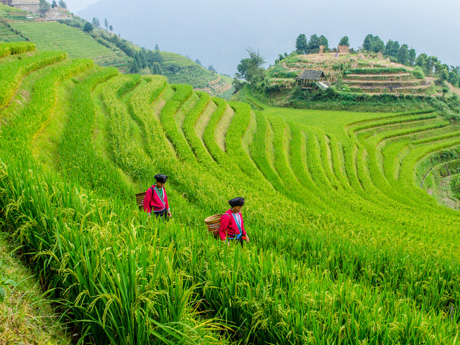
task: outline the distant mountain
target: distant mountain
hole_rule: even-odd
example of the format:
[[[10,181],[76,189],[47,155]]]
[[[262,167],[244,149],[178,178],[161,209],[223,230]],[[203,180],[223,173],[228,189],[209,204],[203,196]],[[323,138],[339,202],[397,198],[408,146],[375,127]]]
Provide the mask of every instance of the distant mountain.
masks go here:
[[[337,0],[312,1],[298,0],[243,0],[221,1],[197,0],[192,1],[182,0],[159,1],[155,0],[102,0],[77,14],[89,20],[97,16],[102,22],[106,17],[116,32],[138,44],[152,49],[157,43],[162,50],[188,55],[193,59],[197,58],[206,65],[214,65],[218,72],[233,75],[239,60],[246,56],[245,48],[257,48],[269,63],[273,63],[278,54],[293,51],[297,35],[304,32],[308,37],[313,34],[324,34],[329,40],[330,46],[336,46],[342,36],[349,35],[352,47],[361,46],[365,36],[370,33],[378,35],[386,41],[390,39],[406,43],[416,49],[418,53],[424,52],[430,55],[436,55],[444,62],[450,64],[459,64],[460,46],[456,45],[457,33],[457,16],[460,10],[460,2],[456,0],[443,0],[443,6],[433,0],[394,0],[380,1],[358,0],[349,1]]]

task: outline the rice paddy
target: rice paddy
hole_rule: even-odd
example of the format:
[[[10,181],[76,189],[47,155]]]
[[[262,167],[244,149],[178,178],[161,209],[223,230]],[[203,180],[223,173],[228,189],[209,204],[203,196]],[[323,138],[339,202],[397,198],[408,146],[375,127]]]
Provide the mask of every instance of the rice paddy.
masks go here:
[[[23,54],[21,50],[4,49],[6,56],[20,54],[23,58],[0,63],[0,189],[1,229],[10,234],[10,239],[22,245],[23,259],[30,263],[45,289],[55,288],[55,294],[64,302],[67,319],[80,330],[80,343],[109,344],[458,344],[460,312],[459,212],[442,205],[420,186],[424,180],[435,195],[439,181],[428,173],[445,163],[455,172],[459,161],[459,127],[443,120],[430,109],[409,113],[351,113],[269,108],[254,112],[248,104],[227,102],[193,90],[191,86],[167,84],[165,77],[122,75],[114,68],[101,68],[88,59],[71,60],[63,53]],[[227,200],[237,196],[245,196],[244,221],[251,243],[244,247],[224,245],[207,234],[204,218],[228,210]],[[158,171],[168,175],[167,191],[173,217],[170,222],[160,222],[137,210],[134,194],[148,189]]]

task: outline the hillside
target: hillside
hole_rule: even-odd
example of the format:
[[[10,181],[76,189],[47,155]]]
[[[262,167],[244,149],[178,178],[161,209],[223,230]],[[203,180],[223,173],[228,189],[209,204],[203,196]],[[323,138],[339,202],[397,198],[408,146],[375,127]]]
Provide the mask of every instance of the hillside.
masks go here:
[[[395,63],[381,57],[362,54],[347,54],[326,53],[320,54],[298,55],[294,54],[278,62],[268,70],[268,78],[267,83],[272,87],[276,86],[280,89],[290,90],[296,86],[295,78],[301,75],[304,70],[316,70],[325,72],[324,81],[342,91],[367,94],[392,94],[396,95],[407,94],[428,96],[442,94],[442,87],[435,84],[435,78],[428,78],[422,73],[417,73],[414,68]]]
[[[65,53],[34,52],[32,44],[0,46],[0,112],[2,134],[0,138],[0,191],[1,226],[23,250],[23,260],[30,263],[46,289],[56,287],[70,321],[79,328],[80,340],[97,344],[214,343],[405,343],[454,344],[459,335],[457,302],[460,297],[459,233],[460,213],[442,206],[420,186],[435,194],[441,182],[432,172],[441,164],[449,164],[452,172],[459,170],[460,129],[429,109],[408,113],[368,113],[334,112],[270,108],[262,104],[256,113],[245,103],[229,103],[184,85],[169,85],[163,76],[122,75],[116,68],[101,68],[88,59],[69,59]],[[247,201],[242,213],[251,242],[243,248],[220,243],[208,235],[202,219],[227,210],[227,199],[243,195]],[[147,189],[158,171],[170,176],[166,186],[173,216],[169,223],[153,220],[135,206],[134,193]]]
[[[101,29],[96,29],[90,34],[83,32],[84,21],[76,17],[69,21],[55,22],[44,22],[40,18],[26,19],[31,14],[0,4],[0,42],[21,41],[27,40],[36,43],[38,50],[45,51],[63,50],[67,52],[71,58],[89,58],[94,60],[98,65],[108,67],[115,67],[124,72],[129,72],[135,53],[141,50],[141,48]],[[232,90],[231,81],[216,73],[211,72],[189,59],[181,55],[167,52],[160,52],[164,60],[162,71],[171,83],[183,83],[191,85],[200,90],[204,90],[214,96],[217,95],[229,98]]]

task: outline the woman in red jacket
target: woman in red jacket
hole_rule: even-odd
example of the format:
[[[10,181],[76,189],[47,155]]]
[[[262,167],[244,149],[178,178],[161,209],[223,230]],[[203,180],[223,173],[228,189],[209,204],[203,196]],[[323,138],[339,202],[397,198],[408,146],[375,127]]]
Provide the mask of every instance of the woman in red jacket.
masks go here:
[[[168,177],[162,174],[155,175],[156,183],[151,187],[147,191],[143,203],[144,211],[150,214],[153,212],[157,217],[172,217],[169,207],[168,199],[166,193],[164,186]]]
[[[249,238],[246,233],[244,226],[243,218],[240,212],[245,202],[244,198],[239,197],[229,200],[228,202],[232,208],[222,215],[221,220],[221,225],[219,230],[219,234],[222,241],[225,241],[227,237],[229,240],[234,240],[239,241],[242,245],[244,240],[249,242]]]

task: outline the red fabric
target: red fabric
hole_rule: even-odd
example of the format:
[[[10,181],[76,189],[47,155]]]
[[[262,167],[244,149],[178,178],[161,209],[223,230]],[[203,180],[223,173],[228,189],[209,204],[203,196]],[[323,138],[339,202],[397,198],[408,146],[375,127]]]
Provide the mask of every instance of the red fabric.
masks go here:
[[[232,238],[240,233],[240,231],[237,224],[234,219],[232,215],[232,211],[231,209],[221,216],[221,225],[219,230],[219,234],[222,241],[225,241],[227,236],[231,238]],[[240,212],[241,220],[242,235],[246,237],[246,233],[244,227],[244,222],[242,216]]]
[[[165,207],[161,201],[161,200],[156,191],[154,192],[152,197],[152,188],[149,188],[146,193],[143,204],[144,210],[144,211],[148,213],[155,212],[159,212],[163,210],[169,210],[169,205],[165,189],[163,188],[163,192],[165,205]],[[151,187],[155,188],[154,186]]]

